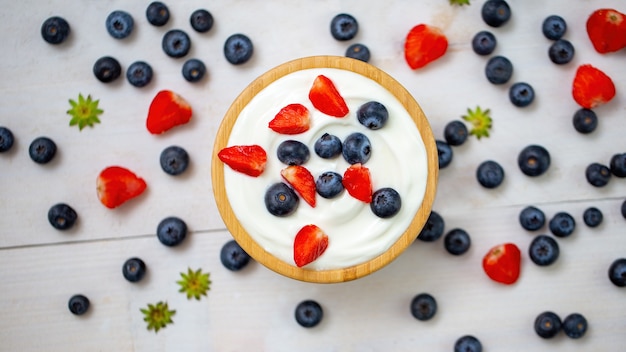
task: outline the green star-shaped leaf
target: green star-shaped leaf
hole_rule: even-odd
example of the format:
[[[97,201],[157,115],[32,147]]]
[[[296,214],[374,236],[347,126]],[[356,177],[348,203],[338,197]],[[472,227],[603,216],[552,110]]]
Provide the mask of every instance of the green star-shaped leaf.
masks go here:
[[[450,4],[453,5],[457,5],[461,6],[466,5],[470,5],[470,0],[449,0]]]
[[[463,119],[471,123],[473,127],[470,131],[470,135],[475,135],[478,140],[482,137],[489,137],[489,131],[492,127],[492,118],[489,116],[490,112],[489,108],[483,111],[478,105],[475,110],[467,109],[467,115],[462,116]]]
[[[85,100],[82,94],[79,94],[78,101],[71,99],[69,101],[71,108],[66,113],[72,116],[69,125],[71,126],[78,125],[80,131],[87,126],[93,127],[95,123],[100,123],[98,116],[103,113],[103,110],[98,108],[99,100],[93,100],[89,94]]]
[[[202,273],[201,269],[194,271],[189,267],[187,273],[180,273],[182,280],[176,282],[181,286],[179,292],[186,293],[188,299],[194,298],[200,301],[201,295],[207,296],[207,292],[210,288],[211,282],[209,278],[210,273]]]
[[[168,303],[160,301],[156,305],[148,304],[148,309],[139,309],[144,315],[144,321],[148,323],[147,328],[149,330],[154,330],[156,334],[160,329],[165,328],[168,324],[173,323],[172,316],[177,312],[174,310],[169,310]]]

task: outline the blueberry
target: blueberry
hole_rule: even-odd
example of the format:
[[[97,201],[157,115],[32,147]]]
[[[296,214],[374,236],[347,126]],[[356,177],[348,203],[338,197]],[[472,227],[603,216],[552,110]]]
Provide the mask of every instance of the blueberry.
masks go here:
[[[212,14],[208,11],[204,9],[198,9],[193,12],[190,17],[190,23],[192,28],[196,31],[200,33],[204,33],[209,31],[213,27],[214,21]]]
[[[122,267],[122,271],[124,278],[130,282],[137,282],[143,279],[145,275],[146,271],[146,266],[143,260],[137,257],[133,257],[126,260]]]
[[[150,65],[143,61],[136,61],[131,64],[128,68],[126,75],[128,82],[132,85],[136,87],[143,87],[149,84],[153,77],[153,71]]]
[[[372,200],[370,204],[370,208],[375,215],[381,218],[388,218],[392,217],[397,214],[401,207],[401,196],[395,189],[386,187],[376,190],[372,195]]]
[[[603,187],[607,185],[610,181],[611,173],[610,168],[602,164],[594,162],[588,165],[585,171],[585,176],[589,184],[595,187]]]
[[[31,159],[35,162],[41,164],[45,164],[51,161],[54,157],[56,153],[57,149],[56,145],[50,138],[46,137],[38,137],[32,141],[29,147],[29,154]]]
[[[617,177],[622,178],[626,177],[626,153],[619,153],[615,154],[611,157],[609,166],[612,174]],[[0,145],[2,144],[1,141],[2,141],[0,136]],[[2,151],[1,147],[0,151]]]
[[[109,83],[114,81],[120,77],[122,70],[121,66],[118,60],[109,56],[105,56],[98,59],[95,63],[93,67],[93,72],[96,78],[101,82],[105,83]]]
[[[572,313],[565,317],[563,321],[562,326],[565,335],[573,339],[577,339],[582,337],[585,335],[588,325],[586,318],[582,315],[578,313]]]
[[[347,136],[343,142],[342,147],[342,154],[344,158],[348,163],[353,164],[359,163],[364,164],[370,159],[372,150],[371,144],[368,138],[364,134],[356,132]]]
[[[463,144],[466,140],[468,136],[468,130],[466,126],[462,121],[458,120],[453,120],[446,124],[444,131],[444,137],[447,143],[451,146],[458,146]]]
[[[513,66],[510,60],[503,56],[495,56],[489,59],[485,67],[485,73],[486,77],[490,83],[498,85],[503,84],[509,81],[512,76],[513,72]]]
[[[416,320],[425,321],[429,320],[433,318],[437,311],[437,303],[434,297],[427,293],[420,293],[412,299],[410,307],[411,313]]]
[[[157,236],[159,240],[163,245],[171,247],[179,245],[185,238],[187,234],[187,226],[185,222],[180,218],[171,216],[164,219],[158,224],[157,229]]]
[[[71,313],[78,315],[82,315],[86,313],[90,305],[89,299],[85,296],[81,294],[76,294],[69,299],[68,303],[68,307]]]
[[[509,20],[511,15],[511,11],[509,6],[507,2],[503,0],[487,0],[483,5],[481,11],[481,15],[484,22],[488,25],[492,27],[499,27],[505,24]]]
[[[337,136],[325,133],[318,139],[317,139],[314,145],[314,150],[318,156],[322,158],[327,159],[333,158],[341,154],[342,150],[342,145],[341,141]]]
[[[70,27],[68,22],[63,18],[58,16],[54,16],[45,20],[42,25],[41,30],[41,35],[45,41],[51,44],[60,44],[66,40],[70,33]]]
[[[533,206],[528,206],[522,210],[519,215],[519,221],[522,227],[526,230],[531,231],[535,231],[539,229],[544,226],[546,220],[544,212],[538,208]]]
[[[555,236],[560,237],[567,237],[571,235],[574,231],[576,225],[575,220],[569,213],[565,212],[557,212],[552,218],[549,223],[549,229]]]
[[[360,123],[364,126],[372,130],[376,130],[381,128],[384,126],[388,119],[389,114],[385,106],[377,101],[370,101],[360,106],[357,112],[357,118]]]
[[[284,183],[280,182],[274,184],[267,189],[264,199],[267,210],[273,215],[281,217],[289,215],[295,211],[299,203],[299,199],[294,190]]]
[[[353,39],[356,35],[358,31],[358,23],[356,19],[352,16],[348,14],[342,13],[337,15],[331,20],[330,29],[331,35],[337,40],[341,41],[345,41]]]
[[[534,90],[530,84],[523,82],[517,82],[512,85],[509,90],[509,98],[512,104],[518,107],[525,107],[529,105],[533,102],[535,95]]]
[[[443,219],[436,211],[431,211],[431,212],[423,228],[417,238],[422,241],[428,242],[432,242],[437,240],[443,235],[445,224]]]
[[[610,266],[608,271],[608,275],[610,280],[615,286],[622,287],[626,287],[626,258],[619,258],[614,261]]]
[[[561,65],[569,63],[573,59],[575,52],[574,45],[573,47],[572,43],[564,39],[560,39],[552,43],[548,50],[548,55],[551,61],[556,64]]]
[[[603,215],[599,208],[593,207],[588,207],[583,213],[583,220],[586,225],[593,228],[598,226],[602,223],[603,217]]]
[[[323,317],[323,310],[319,303],[315,301],[311,300],[306,300],[301,302],[296,306],[295,313],[295,318],[298,324],[306,328],[311,328],[319,324]]]
[[[504,171],[502,167],[496,161],[488,160],[481,163],[478,167],[476,172],[476,176],[479,183],[484,187],[490,189],[496,188],[503,182],[504,178]]]
[[[436,144],[438,155],[438,159],[439,169],[442,169],[448,166],[451,162],[453,157],[453,153],[452,149],[449,144],[445,142],[440,140],[436,140]]]
[[[310,153],[308,147],[304,143],[294,140],[286,140],[281,142],[277,148],[277,156],[279,160],[285,164],[290,165],[301,165],[307,162],[310,157]]]
[[[183,57],[187,55],[191,47],[191,40],[189,36],[184,31],[177,29],[172,29],[165,33],[162,39],[162,48],[165,54],[173,58],[179,58]]]
[[[482,345],[480,341],[475,337],[471,335],[466,335],[461,337],[455,342],[454,349],[455,352],[482,352]]]
[[[598,124],[598,120],[597,116],[593,110],[582,108],[577,110],[573,117],[573,126],[579,133],[586,134],[593,132],[596,128]]]
[[[532,261],[536,264],[540,266],[546,266],[550,265],[556,261],[559,257],[560,251],[558,244],[555,239],[549,236],[541,234],[535,237],[531,242],[529,246],[529,256]]]
[[[566,21],[561,17],[557,15],[549,15],[543,22],[542,27],[542,31],[545,37],[551,40],[557,40],[562,38],[567,29]]]
[[[197,82],[201,80],[204,76],[206,72],[206,68],[204,64],[201,60],[197,59],[188,59],[183,65],[182,70],[182,74],[185,79],[189,82]]]
[[[335,172],[331,171],[327,171],[318,176],[316,183],[316,190],[318,194],[324,198],[330,199],[340,194],[344,189],[342,182],[342,176]]]
[[[223,50],[224,54],[228,62],[234,65],[242,64],[248,61],[252,57],[253,53],[253,44],[251,40],[246,35],[242,34],[234,34],[226,39]]]
[[[544,147],[537,145],[529,145],[520,152],[518,156],[518,165],[520,169],[525,175],[533,177],[538,176],[546,172],[550,165],[551,160],[549,152]]]
[[[164,26],[168,22],[170,17],[170,13],[168,7],[163,3],[159,1],[152,1],[148,6],[146,10],[146,16],[149,23],[155,26]]]
[[[444,237],[444,247],[449,254],[456,255],[461,255],[468,251],[471,245],[471,240],[469,234],[465,230],[458,228],[449,231]]]
[[[369,62],[370,58],[370,52],[368,47],[364,45],[359,43],[357,43],[350,45],[347,49],[345,55],[346,57],[356,59],[365,62]]]
[[[0,153],[6,152],[9,151],[12,147],[14,143],[14,138],[13,134],[11,130],[5,127],[0,126]]]
[[[625,218],[626,220],[626,201],[625,199],[621,206],[621,213],[624,219]]]
[[[110,35],[114,38],[118,39],[122,39],[128,37],[132,33],[134,26],[134,21],[132,16],[128,12],[117,10],[110,13],[106,19],[105,23],[106,29]]]
[[[49,209],[48,214],[48,220],[53,227],[59,230],[67,230],[71,228],[75,223],[78,217],[76,211],[70,206],[64,203],[59,203],[54,205]]]
[[[181,147],[172,145],[166,148],[161,152],[160,157],[160,164],[163,171],[168,174],[175,176],[183,173],[187,168],[189,164],[189,156],[185,149]]]
[[[496,38],[492,32],[486,31],[480,31],[473,36],[472,43],[472,48],[475,53],[479,55],[488,55],[492,53],[495,49],[497,42]]]
[[[545,338],[552,338],[560,332],[562,324],[559,316],[553,312],[549,311],[546,311],[539,314],[536,318],[534,324],[534,330],[540,337]]]
[[[249,263],[251,258],[241,247],[235,240],[230,240],[225,243],[221,249],[220,254],[220,260],[224,267],[232,271],[238,271],[244,268]]]

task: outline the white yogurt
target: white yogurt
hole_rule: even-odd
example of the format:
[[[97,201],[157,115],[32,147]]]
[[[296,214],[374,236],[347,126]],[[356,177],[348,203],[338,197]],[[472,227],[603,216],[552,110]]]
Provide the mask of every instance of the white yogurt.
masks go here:
[[[385,252],[405,232],[421,204],[426,190],[427,172],[427,158],[425,146],[414,122],[397,98],[378,83],[362,75],[345,70],[324,68],[301,70],[282,77],[269,85],[256,95],[241,112],[233,128],[228,142],[228,146],[258,144],[269,154],[265,172],[257,178],[238,173],[225,166],[224,175],[226,192],[235,215],[251,237],[268,252],[285,262],[293,265],[293,240],[300,228],[308,224],[315,224],[329,236],[329,247],[317,260],[306,266],[307,269],[320,270],[343,268],[363,263]],[[342,175],[349,165],[341,155],[333,159],[321,159],[313,150],[314,142],[325,133],[334,134],[342,140],[348,135],[357,131],[366,134],[372,145],[371,159],[365,164],[370,170],[374,191],[383,187],[391,187],[398,191],[402,200],[401,210],[389,219],[380,219],[371,212],[370,205],[353,198],[345,190],[338,197],[327,199],[317,195],[315,209],[300,199],[298,209],[288,217],[275,217],[267,211],[264,201],[265,191],[272,184],[283,180],[279,172],[286,166],[277,159],[276,150],[281,141],[289,139],[299,140],[309,146],[311,157],[305,165],[316,179],[324,171],[334,171]],[[320,74],[327,76],[335,85],[351,111],[343,118],[332,117],[317,111],[307,97],[314,80]],[[307,132],[296,135],[281,135],[268,128],[268,124],[281,108],[292,103],[300,103],[307,107],[311,115],[311,127]],[[384,104],[390,115],[384,127],[378,130],[369,130],[357,121],[356,112],[362,104],[373,100]]]

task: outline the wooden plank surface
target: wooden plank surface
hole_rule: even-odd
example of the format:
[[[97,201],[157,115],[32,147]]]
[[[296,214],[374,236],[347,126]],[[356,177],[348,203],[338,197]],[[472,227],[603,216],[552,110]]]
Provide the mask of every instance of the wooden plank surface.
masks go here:
[[[149,1],[2,1],[0,68],[0,125],[10,127],[17,139],[13,150],[0,156],[0,347],[1,351],[292,351],[451,351],[455,339],[464,334],[476,334],[488,351],[620,351],[626,343],[625,291],[610,284],[606,272],[613,259],[626,256],[626,222],[618,209],[626,197],[626,180],[613,178],[605,188],[594,188],[585,181],[584,170],[590,162],[608,163],[612,154],[626,151],[626,86],[625,51],[602,56],[594,51],[584,31],[584,21],[595,8],[612,7],[626,13],[623,0],[551,1],[509,0],[514,15],[505,27],[490,30],[499,38],[495,54],[507,56],[515,66],[513,81],[531,82],[538,96],[530,108],[514,108],[507,99],[507,88],[489,84],[484,77],[485,58],[472,53],[470,41],[475,32],[488,28],[480,19],[481,0],[463,8],[451,7],[446,0],[388,1],[245,2],[232,0],[209,3],[192,0],[168,2],[173,17],[165,28],[150,27],[144,16]],[[453,257],[445,252],[442,241],[431,243],[416,242],[392,264],[369,276],[347,283],[328,285],[307,284],[282,277],[255,263],[240,273],[229,272],[219,263],[219,249],[230,237],[217,211],[211,188],[211,154],[216,131],[231,102],[255,77],[284,62],[309,55],[342,55],[349,44],[335,41],[328,32],[331,17],[340,12],[352,13],[361,24],[356,42],[366,43],[372,52],[372,63],[394,77],[412,93],[429,119],[436,138],[442,138],[444,125],[477,105],[491,109],[494,125],[490,139],[471,139],[455,149],[453,163],[439,173],[439,184],[434,209],[444,217],[447,230],[460,226],[472,235],[472,247],[466,255]],[[550,268],[538,268],[525,254],[534,235],[518,226],[518,212],[530,203],[539,206],[549,218],[558,211],[571,212],[578,224],[572,237],[560,240],[561,258]],[[571,96],[571,82],[578,64],[592,63],[613,78],[618,94],[612,102],[595,110],[600,118],[598,129],[591,135],[577,134],[570,121],[577,107]],[[112,164],[127,165],[148,181],[148,192],[116,211],[104,208],[96,198],[95,179],[101,169]],[[191,123],[160,136],[151,136],[144,127],[149,102],[159,89],[175,89],[191,103],[195,112]],[[445,57],[421,70],[412,72],[403,60],[403,38],[411,27],[422,22],[441,27],[451,44]],[[510,288],[490,282],[479,267],[483,255],[492,245],[512,240],[522,248],[523,263],[521,280]],[[111,85],[100,84],[90,71],[96,59],[104,55],[115,55],[125,68],[135,60],[148,60],[156,71],[155,82],[142,89],[133,88],[123,79]],[[193,40],[191,56],[201,58],[207,66],[209,78],[195,85],[185,82],[180,73],[183,60],[170,59],[161,50],[161,36],[169,28],[184,28]],[[584,313],[591,325],[585,338],[573,341],[562,335],[551,341],[540,339],[531,328],[536,314],[549,309],[563,316],[573,312]],[[550,43],[541,33],[541,21],[550,14],[562,15],[569,24],[565,37],[576,46],[574,62],[560,67],[550,62],[546,53]],[[80,131],[68,125],[68,99],[90,93],[105,111],[100,125]],[[526,144],[543,144],[553,156],[549,173],[536,179],[523,176],[516,164],[517,154]],[[185,219],[192,233],[180,248],[164,248],[154,236],[158,221],[171,214]],[[175,283],[188,267],[211,272],[211,292],[200,301],[187,301]],[[256,46],[252,61],[242,66],[228,65],[221,51],[225,38],[237,31],[249,35]],[[191,168],[178,179],[164,174],[157,161],[161,150],[176,143],[190,152]],[[163,299],[175,310],[174,323],[157,334],[147,331],[139,309]],[[42,21],[53,14],[65,17],[73,27],[70,42],[57,48],[45,43],[39,34]],[[136,31],[128,41],[115,41],[106,32],[103,19],[115,9],[124,9],[135,17]],[[303,330],[292,318],[296,303],[309,297],[320,302],[326,315],[321,326]],[[63,200],[79,212],[77,227],[68,233],[55,231],[45,217],[50,206]],[[489,158],[498,161],[506,171],[505,183],[495,190],[485,190],[475,180],[476,165]],[[42,167],[28,158],[28,144],[39,135],[49,135],[60,149],[56,161]],[[441,308],[433,321],[419,322],[409,314],[409,301],[419,292],[431,292]],[[125,258],[141,256],[149,267],[148,279],[137,286],[126,282],[120,272]],[[194,33],[187,16],[204,6],[215,15],[216,26],[207,34]],[[91,297],[92,310],[80,319],[67,312],[67,299],[79,291]],[[582,224],[582,211],[592,205],[603,210],[605,221],[599,228],[591,229]]]

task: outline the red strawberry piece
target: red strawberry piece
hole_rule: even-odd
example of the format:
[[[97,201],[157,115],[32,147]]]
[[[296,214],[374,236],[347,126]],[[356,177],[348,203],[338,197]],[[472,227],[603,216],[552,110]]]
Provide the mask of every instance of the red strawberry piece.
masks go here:
[[[482,262],[483,268],[488,277],[499,283],[510,285],[516,282],[520,275],[521,261],[521,254],[519,249],[514,243],[505,243],[492,247],[484,257]]]
[[[587,34],[592,44],[597,52],[603,54],[620,50],[626,46],[626,15],[616,10],[607,8],[594,11],[587,20],[586,25]]]
[[[299,230],[294,240],[294,259],[295,263],[298,267],[302,267],[316,260],[324,253],[328,246],[328,237],[320,228],[315,225],[309,224],[311,225],[306,225]]]
[[[417,69],[423,67],[441,57],[446,53],[448,45],[448,41],[446,37],[439,28],[425,24],[419,24],[411,29],[407,35],[404,46],[404,52],[406,61],[411,69]]]
[[[268,127],[278,133],[290,135],[302,133],[310,129],[310,115],[308,109],[301,104],[289,104],[281,109],[269,123]]]
[[[96,181],[98,198],[102,204],[109,208],[115,208],[121,205],[127,201],[142,194],[147,186],[144,180],[131,171],[123,167],[117,166],[110,166],[101,171]]]
[[[224,148],[218,152],[218,158],[224,163],[234,170],[250,176],[256,177],[262,174],[265,168],[267,157],[265,150],[261,146],[255,145],[237,145]]]
[[[343,117],[348,114],[349,110],[343,98],[340,94],[332,81],[327,77],[323,75],[316,76],[316,78],[309,92],[309,99],[315,108],[325,114],[335,117]]]
[[[371,203],[372,199],[372,186],[370,173],[368,168],[359,163],[357,163],[350,166],[344,173],[342,181],[344,187],[351,196],[366,203]]]
[[[184,124],[190,121],[192,114],[191,106],[179,95],[169,90],[162,90],[156,94],[150,105],[146,122],[146,127],[151,134],[161,134],[176,126]]]
[[[598,69],[588,64],[585,64],[578,67],[573,83],[573,87],[572,92],[574,100],[583,108],[591,109],[608,102],[615,96],[616,92],[615,86],[610,77]]]
[[[281,175],[292,187],[311,207],[315,207],[316,203],[316,186],[314,178],[310,171],[303,166],[299,165],[292,165],[280,171]]]

